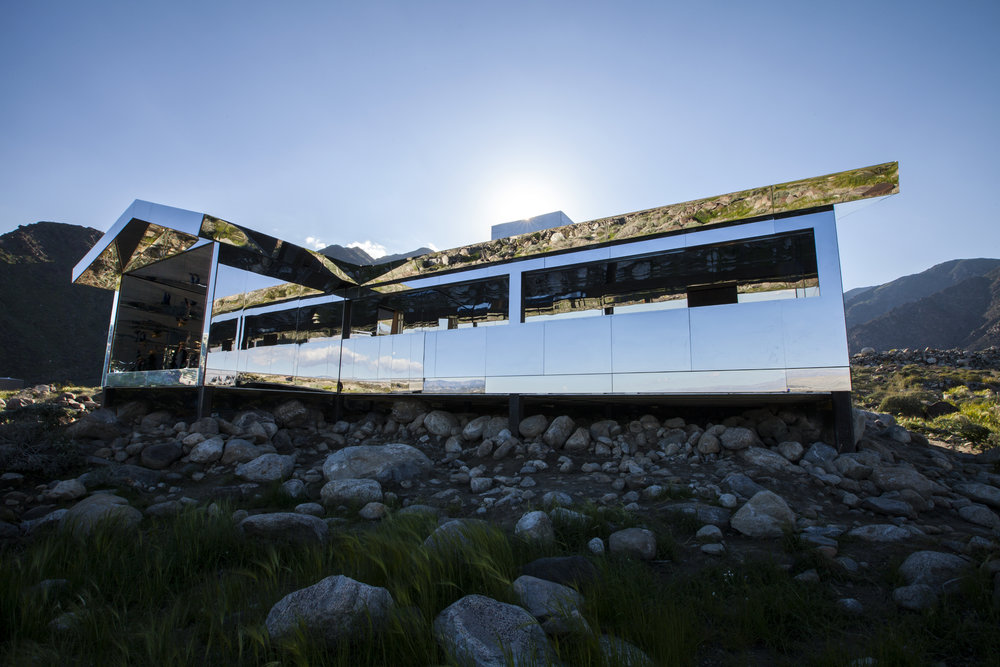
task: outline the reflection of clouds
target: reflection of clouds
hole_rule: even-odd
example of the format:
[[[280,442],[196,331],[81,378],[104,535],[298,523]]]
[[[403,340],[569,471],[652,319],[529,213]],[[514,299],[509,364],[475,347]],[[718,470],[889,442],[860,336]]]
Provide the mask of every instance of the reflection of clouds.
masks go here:
[[[416,360],[406,357],[396,357],[386,354],[381,355],[377,354],[373,355],[353,349],[345,345],[342,352],[342,368],[353,366],[354,372],[349,375],[355,379],[376,379],[380,371],[384,377],[403,378],[422,376],[423,370],[422,359]]]
[[[300,345],[292,344],[249,349],[240,352],[244,355],[243,371],[276,374],[293,374],[308,377],[317,377],[336,374],[339,339],[329,342],[313,342]],[[422,346],[418,346],[417,359],[406,356],[395,357],[391,354],[379,354],[377,345],[369,345],[373,350],[359,350],[345,344],[340,357],[342,375],[346,378],[365,380],[375,380],[380,377],[393,379],[418,378],[423,376]],[[235,368],[235,358],[228,353],[223,353],[217,356],[227,355],[225,359],[212,355],[212,365],[218,369]],[[378,338],[371,341],[378,344]]]

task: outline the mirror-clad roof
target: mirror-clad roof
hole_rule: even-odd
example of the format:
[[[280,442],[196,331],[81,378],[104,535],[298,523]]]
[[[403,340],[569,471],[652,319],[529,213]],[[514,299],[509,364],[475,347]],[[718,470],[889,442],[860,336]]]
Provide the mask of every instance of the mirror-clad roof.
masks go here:
[[[114,290],[118,288],[121,275],[187,250],[203,239],[220,243],[219,262],[327,293],[350,286],[372,286],[426,275],[627,240],[671,234],[808,210],[853,201],[899,193],[898,162],[888,163],[588,221],[460,247],[381,264],[361,266],[330,258],[317,252],[206,214],[136,200],[73,270],[73,282]]]

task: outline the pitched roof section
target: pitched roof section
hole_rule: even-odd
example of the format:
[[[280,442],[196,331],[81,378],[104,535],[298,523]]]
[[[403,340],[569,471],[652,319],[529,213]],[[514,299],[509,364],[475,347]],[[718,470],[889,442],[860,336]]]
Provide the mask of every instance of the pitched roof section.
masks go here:
[[[589,221],[571,224],[380,264],[360,266],[324,256],[320,253],[212,216],[136,200],[73,270],[73,282],[109,289],[117,289],[121,275],[179,253],[206,241],[220,242],[220,263],[326,292],[354,285],[372,286],[440,272],[509,261],[525,257],[638,238],[657,236],[783,214],[898,193],[898,162],[889,163]]]

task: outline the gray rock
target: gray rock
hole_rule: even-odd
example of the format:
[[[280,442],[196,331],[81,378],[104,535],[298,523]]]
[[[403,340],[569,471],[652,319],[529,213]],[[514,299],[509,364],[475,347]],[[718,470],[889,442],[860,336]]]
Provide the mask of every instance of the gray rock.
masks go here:
[[[899,572],[907,584],[925,584],[936,590],[941,590],[949,582],[956,579],[969,564],[968,560],[953,554],[926,550],[911,553],[899,567]]]
[[[502,431],[507,430],[509,433],[509,422],[508,417],[494,416],[489,419],[484,428],[483,433],[484,438],[497,440],[499,437]]]
[[[145,513],[150,516],[161,518],[173,516],[177,515],[183,508],[182,503],[176,500],[168,500],[163,502],[152,504],[146,508]]]
[[[368,503],[360,509],[358,514],[360,518],[370,521],[381,520],[388,514],[388,508],[384,503],[372,501]]]
[[[30,535],[61,524],[62,518],[68,513],[68,509],[58,509],[38,518],[25,520],[20,523],[20,530],[23,534]]]
[[[568,526],[585,527],[590,525],[592,521],[590,517],[584,514],[561,507],[554,507],[548,512],[553,523],[564,526]]]
[[[443,610],[434,621],[434,635],[440,646],[462,667],[506,667],[510,665],[548,665],[555,657],[543,630],[531,614],[520,607],[503,603],[481,595],[467,595]]]
[[[221,459],[221,463],[227,465],[235,463],[242,463],[250,461],[265,453],[260,447],[245,439],[239,438],[232,438],[225,443],[224,449]]]
[[[140,456],[140,460],[143,466],[156,470],[161,470],[166,468],[183,455],[183,449],[179,443],[171,441],[171,442],[160,443],[149,445],[142,449]]]
[[[77,479],[71,479],[58,482],[55,486],[45,494],[53,500],[74,500],[83,496],[88,492],[85,485]]]
[[[718,437],[709,432],[704,432],[699,438],[696,448],[699,453],[704,454],[713,454],[721,451],[721,445]]]
[[[857,455],[849,454],[845,454],[836,458],[833,462],[837,472],[844,477],[855,480],[859,480],[868,479],[871,475],[874,467],[864,464]]]
[[[837,450],[833,447],[821,442],[816,442],[811,445],[801,459],[811,464],[826,467],[826,464],[833,462],[838,456]]]
[[[794,441],[782,441],[777,446],[777,452],[791,462],[798,462],[802,457],[804,453],[804,449],[800,442]]]
[[[533,511],[525,514],[519,519],[515,527],[515,535],[528,542],[540,544],[549,544],[555,541],[555,535],[552,523],[548,515],[542,511]]]
[[[260,514],[247,517],[239,525],[245,536],[263,539],[301,543],[322,542],[328,538],[329,528],[326,522],[319,518],[311,515],[292,512],[276,513]]]
[[[589,634],[591,629],[581,614],[584,600],[581,594],[567,586],[527,575],[522,575],[513,582],[513,589],[521,606],[534,616],[541,623],[544,630],[549,634]]]
[[[418,449],[405,444],[387,444],[380,446],[357,446],[347,447],[328,456],[323,465],[323,475],[328,480],[351,478],[372,478],[383,484],[397,483],[414,480],[427,474],[433,465],[430,459]]]
[[[555,507],[555,506],[568,507],[572,505],[573,503],[572,497],[567,493],[559,491],[548,491],[542,497],[542,505],[548,508]]]
[[[732,514],[730,510],[720,507],[693,502],[688,503],[681,503],[665,508],[669,512],[676,512],[687,515],[693,516],[702,523],[715,525],[721,528],[729,526],[730,521]]]
[[[292,638],[300,626],[309,634],[323,641],[329,646],[333,646],[343,640],[352,640],[382,630],[395,603],[386,589],[367,585],[341,575],[336,575],[324,579],[314,585],[294,592],[281,599],[268,613],[265,623],[268,632],[272,639],[278,641]]]
[[[765,488],[758,484],[742,473],[729,473],[720,483],[720,487],[744,499],[748,499]]]
[[[426,538],[423,544],[424,548],[443,551],[458,550],[466,548],[470,543],[469,535],[489,531],[493,528],[486,522],[475,519],[452,519],[441,524]]]
[[[922,584],[915,584],[896,588],[893,592],[893,599],[897,606],[907,610],[916,611],[920,611],[934,606],[937,602],[937,595],[932,587]]]
[[[588,541],[587,546],[588,550],[592,553],[596,555],[601,555],[605,553],[605,545],[603,540],[599,537],[595,537]]]
[[[139,429],[144,432],[151,432],[162,426],[172,423],[173,418],[170,412],[162,410],[152,412],[141,417],[140,422]],[[125,423],[132,421],[136,415],[131,419],[119,409],[118,416],[119,420]]]
[[[609,537],[608,543],[610,552],[623,554],[638,557],[645,560],[650,560],[656,557],[656,538],[652,531],[640,528],[627,528],[612,533]]]
[[[899,491],[910,488],[926,498],[933,494],[938,494],[946,492],[944,488],[913,469],[900,465],[881,465],[874,468],[870,478],[882,491]]]
[[[721,434],[720,441],[721,446],[728,450],[743,450],[749,447],[761,444],[759,439],[755,432],[745,427],[734,426],[728,428]]]
[[[639,648],[632,644],[619,638],[607,635],[602,635],[599,641],[600,649],[608,664],[624,667],[654,667],[655,663],[650,657]]]
[[[476,477],[469,480],[470,486],[470,491],[473,493],[483,493],[489,490],[493,486],[494,478],[486,477]]]
[[[309,411],[303,403],[296,399],[292,399],[279,404],[273,411],[275,423],[281,426],[289,427],[300,426],[304,424],[308,421]]]
[[[289,479],[282,484],[280,488],[283,495],[292,499],[299,499],[305,497],[306,493],[305,483],[299,479]]]
[[[796,517],[783,498],[770,491],[761,491],[756,494],[733,515],[730,524],[734,529],[745,535],[752,537],[777,537],[782,535],[784,531],[790,527],[794,527]]]
[[[573,433],[565,442],[563,448],[566,451],[572,453],[579,453],[587,451],[590,448],[591,438],[589,430],[583,427],[579,427]]]
[[[974,501],[996,508],[1000,508],[1000,489],[987,484],[975,482],[955,484],[954,489],[958,492]]]
[[[291,476],[294,469],[294,456],[290,455],[271,454],[263,454],[249,462],[237,465],[235,472],[237,476],[247,481],[262,483],[281,481]]]
[[[874,512],[891,516],[915,517],[916,513],[911,505],[903,501],[897,499],[889,498],[883,495],[878,497],[867,497],[861,501],[861,507],[870,510]]]
[[[315,516],[321,516],[326,512],[321,504],[313,502],[306,502],[295,506],[294,511],[297,513]]]
[[[547,428],[549,423],[547,417],[539,414],[527,417],[521,421],[518,427],[518,431],[522,437],[529,440],[536,438],[544,433]]]
[[[483,435],[484,430],[490,420],[490,416],[480,416],[468,422],[463,429],[462,436],[465,440],[472,441],[479,440]]]
[[[423,401],[415,399],[401,399],[393,402],[390,414],[391,418],[398,423],[403,424],[408,424],[414,421],[419,415],[427,413],[429,409],[428,405]]]
[[[213,437],[202,441],[195,445],[188,454],[188,458],[191,462],[203,464],[215,462],[222,458],[225,447],[225,443],[221,437]]]
[[[457,429],[459,425],[457,418],[449,412],[438,410],[427,413],[424,419],[423,425],[431,434],[439,436],[447,436],[451,434],[453,429]]]
[[[87,414],[69,425],[64,433],[68,439],[80,439],[113,440],[123,433],[117,422],[117,416],[113,411],[103,408]]]
[[[218,419],[211,417],[204,417],[192,423],[188,429],[189,433],[200,433],[206,435],[216,435],[220,433]]]
[[[698,530],[695,535],[695,539],[701,542],[720,542],[724,538],[720,528],[711,524],[707,524]]]
[[[835,604],[840,610],[848,614],[857,616],[864,614],[864,608],[861,602],[854,598],[843,598],[837,600]]]
[[[322,503],[327,506],[335,506],[345,504],[363,504],[375,501],[383,501],[383,492],[381,486],[377,480],[369,479],[352,479],[348,478],[332,480],[324,485],[320,492]]]
[[[561,415],[553,420],[544,433],[542,437],[543,441],[552,448],[557,449],[561,448],[575,431],[575,424],[572,418],[565,415]]]
[[[741,460],[750,465],[758,467],[774,472],[800,473],[801,469],[794,465],[789,460],[777,453],[768,449],[760,447],[749,447],[739,452],[739,456]]]
[[[701,545],[700,550],[704,554],[712,556],[722,556],[725,552],[725,545],[722,543],[707,543]]]
[[[993,529],[995,531],[1000,531],[1000,516],[983,505],[973,503],[958,508],[957,512],[961,518],[971,523]]]
[[[897,542],[911,539],[913,536],[913,532],[907,528],[889,524],[869,524],[871,525],[861,526],[853,529],[846,534],[849,536],[866,541],[875,542]]]
[[[93,495],[79,502],[67,511],[60,519],[60,526],[69,530],[77,537],[84,537],[90,534],[96,525],[106,522],[122,529],[132,529],[141,522],[142,514],[138,509],[131,507],[125,499],[111,494],[102,494]]]

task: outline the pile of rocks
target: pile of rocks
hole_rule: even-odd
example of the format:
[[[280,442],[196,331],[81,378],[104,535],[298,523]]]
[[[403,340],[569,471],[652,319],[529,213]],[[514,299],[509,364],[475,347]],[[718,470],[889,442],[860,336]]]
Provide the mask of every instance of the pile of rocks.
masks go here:
[[[348,419],[328,421],[321,408],[286,399],[272,407],[191,420],[140,402],[87,412],[64,431],[86,454],[90,470],[72,479],[33,481],[15,471],[0,475],[0,534],[17,539],[53,525],[75,525],[72,512],[119,516],[124,525],[134,525],[143,516],[107,490],[127,486],[142,499],[143,514],[156,517],[223,498],[237,502],[260,497],[273,485],[300,502],[292,512],[240,512],[236,517],[247,534],[286,540],[326,540],[347,515],[374,522],[396,511],[429,507],[446,517],[480,517],[528,539],[548,539],[554,523],[582,520],[573,507],[586,503],[617,507],[650,520],[685,514],[698,530],[684,548],[695,559],[742,558],[773,551],[767,542],[790,534],[843,570],[854,572],[925,550],[963,558],[996,550],[1000,524],[1000,475],[996,474],[997,451],[972,456],[936,446],[896,424],[891,416],[856,411],[857,452],[841,453],[824,441],[824,428],[806,413],[779,408],[749,410],[714,423],[691,423],[681,416],[644,415],[628,422],[536,413],[513,425],[504,416],[450,412],[413,399],[395,401],[388,410],[359,413]],[[656,536],[639,527],[604,542],[595,534],[590,551],[628,551],[641,558],[653,558]],[[898,593],[897,604],[909,609],[934,600],[923,587]],[[937,579],[904,578],[909,586],[928,586],[935,595],[944,590]],[[800,573],[808,581],[820,575]]]
[[[1000,369],[1000,348],[992,347],[982,350],[935,349],[927,348],[920,350],[905,348],[901,350],[895,349],[880,352],[870,347],[866,347],[851,357],[851,365],[867,366],[919,364],[980,369]]]

